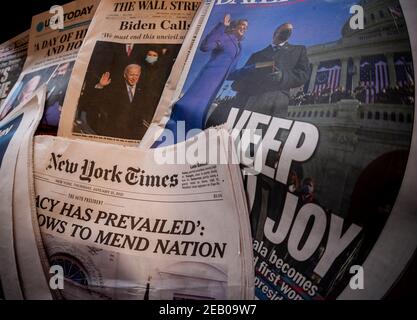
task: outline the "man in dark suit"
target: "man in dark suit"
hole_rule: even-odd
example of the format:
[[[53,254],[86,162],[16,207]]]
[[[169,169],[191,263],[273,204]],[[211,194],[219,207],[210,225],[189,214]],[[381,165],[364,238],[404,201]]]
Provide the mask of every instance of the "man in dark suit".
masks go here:
[[[153,117],[153,114],[157,106],[169,74],[167,73],[167,69],[170,70],[164,65],[164,61],[162,53],[155,47],[151,47],[147,52],[141,63],[142,67],[141,88],[145,94],[146,98],[146,109],[150,111],[146,120],[150,123]]]
[[[47,92],[44,115],[42,119],[38,129],[42,130],[42,132],[48,133],[55,134],[60,120],[61,110],[63,105],[66,92],[72,71],[74,63],[72,62],[67,62],[58,66],[51,77],[48,83]]]
[[[272,44],[261,50],[251,55],[244,67],[231,74],[228,80],[233,80],[232,89],[237,92],[237,105],[247,110],[258,112],[269,115],[279,117],[286,117],[289,103],[289,90],[305,84],[309,77],[310,73],[308,60],[305,46],[288,44],[288,40],[294,27],[289,23],[285,23],[277,28],[273,35]]]
[[[99,81],[94,88],[94,95],[93,99],[95,108],[86,113],[86,121],[95,134],[100,135],[118,138],[137,140],[141,139],[146,131],[147,127],[142,118],[142,116],[145,110],[142,110],[144,98],[138,84],[141,74],[141,67],[136,64],[127,65],[123,73],[123,79],[113,81],[109,72],[104,72]]]
[[[103,130],[103,122],[99,113],[94,113],[98,108],[96,105],[97,102],[102,103],[99,98],[97,101],[97,92],[95,88],[96,84],[100,82],[102,75],[107,73],[112,75],[112,86],[117,85],[122,86],[125,80],[123,76],[125,67],[131,64],[139,64],[143,51],[140,45],[136,44],[127,44],[102,41],[97,41],[92,54],[85,77],[77,109],[77,113],[76,120],[73,128],[74,132],[80,132],[88,134],[100,134]],[[85,118],[86,114],[89,117],[88,122]]]
[[[86,75],[86,86],[88,87],[92,85],[94,86],[99,80],[102,74],[108,72],[113,75],[122,75],[126,66],[130,64],[140,64],[140,60],[144,53],[139,44],[127,44],[117,43],[98,41],[95,46],[93,51],[91,60]],[[119,81],[115,77],[114,81]]]
[[[272,43],[265,48],[252,54],[244,66],[231,74],[228,79],[233,81],[232,88],[237,94],[232,104],[224,107],[220,106],[215,109],[206,123],[206,127],[222,124],[226,121],[232,107],[264,114],[275,117],[287,118],[289,101],[289,92],[291,88],[295,88],[305,84],[308,80],[310,73],[308,60],[305,46],[288,44],[288,40],[291,35],[293,28],[291,24],[285,23],[277,28],[273,34]],[[251,218],[252,235],[256,240],[263,241],[268,247],[273,246],[264,235],[264,227],[267,216],[275,220],[281,215],[283,209],[287,191],[297,194],[298,188],[294,188],[293,174],[297,175],[297,179],[302,179],[302,168],[300,164],[295,164],[292,169],[293,173],[289,178],[286,185],[279,182],[262,173],[256,176],[256,189],[252,191],[255,195],[251,210]],[[280,156],[280,150],[267,155],[266,161],[271,164],[276,164]],[[279,246],[274,248],[279,251]],[[261,127],[263,131],[268,129]]]

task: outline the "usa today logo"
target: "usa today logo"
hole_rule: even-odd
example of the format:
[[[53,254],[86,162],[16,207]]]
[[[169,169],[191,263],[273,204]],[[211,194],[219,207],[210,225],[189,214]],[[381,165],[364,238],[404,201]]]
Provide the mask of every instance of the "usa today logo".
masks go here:
[[[43,22],[39,22],[37,26],[36,27],[36,31],[38,32],[42,32],[44,29],[44,24]]]
[[[43,31],[48,27],[49,27],[53,30],[62,29],[64,28],[64,21],[67,20],[64,14],[64,10],[62,6],[55,5],[50,8],[49,13],[53,14],[54,15],[50,18],[44,21],[40,21],[36,26],[36,31],[39,33]]]
[[[44,21],[39,22],[36,26],[36,31],[39,33],[43,31],[49,27],[53,30],[64,29],[64,23],[83,16],[91,14],[94,5],[92,5],[79,9],[65,13],[64,12],[64,8],[61,6],[55,5],[50,8],[49,13],[53,14],[52,17]]]

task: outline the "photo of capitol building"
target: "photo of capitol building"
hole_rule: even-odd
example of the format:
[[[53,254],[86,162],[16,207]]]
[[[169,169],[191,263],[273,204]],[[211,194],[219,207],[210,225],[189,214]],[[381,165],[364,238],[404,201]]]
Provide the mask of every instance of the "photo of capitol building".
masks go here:
[[[337,41],[312,46],[307,49],[308,57],[311,64],[311,77],[303,89],[304,93],[317,95],[315,101],[309,101],[314,103],[327,101],[319,98],[324,91],[327,96],[337,90],[342,90],[344,94],[355,94],[355,90],[361,86],[367,86],[371,89],[366,98],[364,94],[364,102],[377,102],[376,98],[384,89],[414,85],[414,76],[409,38],[404,17],[397,0],[381,0],[374,1],[364,0],[359,3],[364,9],[364,29],[352,30],[348,19],[341,30],[342,37]],[[292,101],[296,104],[301,101]],[[329,96],[328,102],[332,102]]]
[[[290,102],[287,110],[283,109],[281,118],[314,125],[319,130],[319,140],[313,156],[307,161],[293,165],[286,189],[305,199],[321,206],[328,215],[335,215],[361,226],[365,231],[352,244],[339,264],[335,264],[329,274],[338,274],[336,278],[315,278],[324,296],[337,296],[349,280],[349,265],[362,263],[376,242],[388,219],[396,202],[408,162],[414,118],[415,91],[414,86],[414,69],[409,36],[403,12],[398,0],[363,0],[357,2],[364,10],[364,28],[353,30],[350,26],[351,14],[340,26],[340,37],[337,41],[319,43],[307,47],[307,55],[310,66],[310,74],[305,84],[290,90]],[[254,238],[263,241],[263,228],[268,212],[276,212],[279,188],[274,180],[263,177],[260,181],[258,175],[257,190],[261,190],[263,199],[275,199],[270,201],[263,201],[251,214]],[[225,83],[212,108],[235,108],[244,110],[251,103],[259,106],[282,106],[274,94],[251,96],[249,102],[239,99],[239,93],[232,92],[230,84]],[[313,277],[314,269],[304,265],[298,269]],[[324,30],[327,26],[325,20],[313,21]],[[286,132],[282,129],[277,139],[285,142]]]
[[[311,72],[309,80],[303,87],[291,90],[291,100],[288,110],[288,119],[311,123],[319,129],[320,135],[319,145],[313,158],[302,165],[300,181],[308,179],[313,182],[315,199],[327,212],[335,214],[351,221],[358,221],[367,231],[345,259],[351,263],[360,264],[370,251],[390,215],[400,189],[407,165],[414,119],[415,90],[414,85],[414,69],[409,37],[405,19],[398,0],[363,0],[358,3],[364,8],[364,29],[351,30],[348,19],[342,27],[340,39],[334,42],[314,45],[307,48]],[[344,285],[326,281],[320,284],[327,287],[326,292],[336,294]],[[349,262],[338,271],[341,278],[347,273]]]
[[[326,206],[344,215],[348,214],[354,192],[361,175],[366,175],[366,166],[375,165],[385,157],[399,157],[405,167],[410,142],[414,112],[414,74],[410,44],[405,20],[397,0],[360,1],[365,13],[365,29],[352,31],[347,20],[342,29],[342,38],[335,42],[312,46],[307,49],[309,60],[311,64],[311,77],[304,87],[292,92],[292,100],[288,109],[288,117],[293,120],[310,122],[320,129],[320,146],[315,157],[315,161],[304,165],[304,175],[320,177],[317,187]],[[331,181],[339,181],[345,190],[331,188]]]
[[[302,164],[303,173],[299,176],[300,181],[310,178],[314,181],[316,195],[322,206],[343,217],[349,216],[356,206],[355,201],[362,202],[366,200],[355,197],[364,188],[368,190],[378,186],[362,186],[361,181],[375,182],[382,189],[386,182],[390,184],[390,188],[384,188],[387,194],[397,194],[402,179],[377,183],[379,177],[385,176],[402,177],[407,162],[414,118],[414,68],[408,31],[404,15],[398,0],[363,0],[356,3],[362,6],[364,13],[364,28],[353,30],[349,22],[352,15],[341,25],[341,35],[338,40],[314,45],[307,47],[307,54],[310,65],[310,75],[308,80],[303,86],[291,89],[288,109],[284,111],[287,119],[314,124],[320,132],[319,146],[311,160]],[[235,94],[226,81],[213,106],[216,107],[239,107]],[[268,105],[275,105],[274,95],[250,97],[252,102]],[[375,204],[375,206],[392,207],[395,199],[380,196],[379,199],[391,199],[385,204]],[[393,164],[392,171],[383,164],[387,161]],[[333,187],[337,180],[338,189]],[[322,28],[326,26],[324,21]]]

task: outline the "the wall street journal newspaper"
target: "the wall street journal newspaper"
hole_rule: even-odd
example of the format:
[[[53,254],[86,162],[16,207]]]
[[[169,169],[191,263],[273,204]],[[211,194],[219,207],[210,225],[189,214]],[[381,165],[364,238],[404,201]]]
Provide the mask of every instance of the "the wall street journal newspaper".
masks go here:
[[[253,257],[250,242],[250,227],[239,166],[226,164],[213,165],[201,163],[182,165],[172,164],[158,165],[155,159],[157,152],[94,142],[38,135],[35,140],[35,183],[38,220],[50,265],[63,265],[66,279],[64,289],[59,291],[68,299],[253,299]],[[211,145],[215,145],[221,157],[226,157],[230,137],[225,130],[216,132],[208,138]],[[187,142],[175,148],[166,148],[162,153],[168,158],[179,155],[192,144]]]
[[[59,136],[78,138],[129,145],[134,144],[141,140],[150,123],[173,64],[192,20],[200,4],[200,0],[192,1],[124,1],[102,0],[77,60],[66,98],[59,129]]]
[[[16,242],[16,234],[20,234],[24,230],[19,228],[22,224],[25,215],[29,215],[29,219],[31,218],[30,211],[22,211],[20,217],[14,217],[14,189],[15,183],[16,165],[18,158],[29,153],[29,148],[31,148],[33,135],[42,116],[45,98],[46,87],[42,86],[36,92],[31,95],[25,103],[21,104],[0,122],[0,236],[0,287],[0,291],[6,299],[22,299],[25,297],[24,286],[21,285],[22,273],[20,273],[22,266],[18,264],[18,257],[22,257],[20,249],[22,245],[26,246],[26,250],[31,249],[35,250],[27,255],[30,256],[35,255],[35,260],[31,260],[29,265],[25,268],[31,268],[31,273],[36,273],[37,267],[40,266],[37,246],[35,242],[31,243],[20,243],[20,247]],[[24,191],[21,195],[20,201],[25,201],[30,197],[28,191]],[[23,170],[28,170],[28,163],[24,163]],[[33,232],[33,228],[29,228],[29,233],[28,238]],[[22,180],[21,183],[28,185],[27,180]],[[36,264],[36,258],[39,264]]]
[[[166,87],[151,126],[141,143],[144,147],[156,147],[179,142],[201,129],[224,123],[235,130],[256,129],[261,131],[258,142],[245,146],[255,161],[262,159],[260,172],[244,179],[249,204],[255,263],[255,292],[257,298],[271,300],[315,300],[341,298],[380,298],[386,293],[405,267],[417,245],[415,232],[417,217],[416,204],[406,193],[412,194],[416,185],[405,172],[415,172],[415,141],[411,144],[415,107],[415,72],[409,35],[415,29],[407,28],[406,18],[413,10],[405,11],[397,0],[358,1],[366,14],[365,29],[352,29],[349,22],[351,1],[280,1],[216,0],[203,2],[206,9],[195,19],[201,23],[186,40],[195,39],[189,55],[185,64],[174,65],[171,78],[177,81]],[[363,267],[365,284],[362,291],[348,285],[351,277],[359,270],[356,266]],[[414,47],[416,40],[414,34],[411,40]]]
[[[57,24],[53,13],[45,12],[33,17],[29,38],[28,56],[21,74],[9,95],[0,108],[0,119],[4,117],[19,104],[26,100],[34,91],[44,83],[48,83],[44,114],[39,127],[39,133],[51,134],[56,135],[60,116],[67,87],[78,51],[87,32],[89,24],[99,2],[98,0],[77,0],[63,6],[63,29]]]
[[[12,88],[19,77],[25,61],[27,54],[29,35],[29,31],[26,31],[12,39],[0,45],[0,106],[7,96]]]

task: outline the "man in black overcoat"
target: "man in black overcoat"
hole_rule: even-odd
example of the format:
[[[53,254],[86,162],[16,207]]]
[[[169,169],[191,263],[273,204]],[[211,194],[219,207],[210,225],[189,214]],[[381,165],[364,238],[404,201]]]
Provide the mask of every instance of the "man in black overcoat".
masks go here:
[[[87,111],[86,119],[88,124],[95,134],[105,136],[125,139],[140,140],[146,131],[147,127],[143,120],[147,113],[144,93],[140,90],[139,82],[141,75],[141,67],[136,64],[131,64],[125,67],[122,80],[114,76],[107,72],[103,74],[99,81],[94,88],[95,92],[92,98],[94,107]]]
[[[309,63],[306,52],[306,47],[301,45],[294,45],[287,43],[293,28],[291,24],[285,23],[277,28],[273,34],[272,43],[265,48],[251,55],[244,67],[231,74],[230,80],[234,80],[232,85],[232,89],[237,92],[237,104],[247,110],[258,112],[269,115],[279,117],[286,117],[289,103],[289,90],[303,85],[308,81],[310,74]]]

